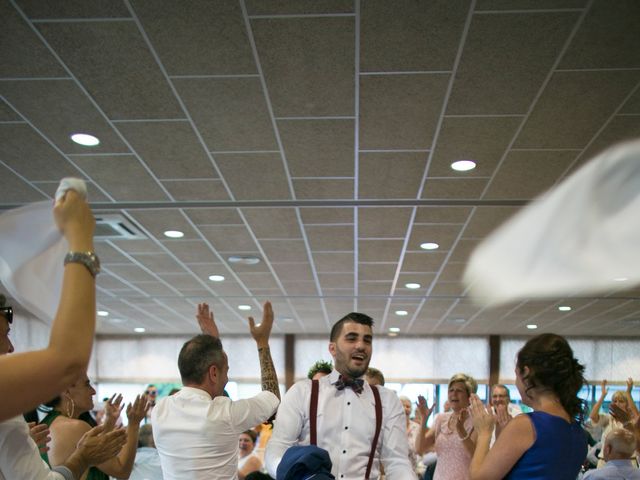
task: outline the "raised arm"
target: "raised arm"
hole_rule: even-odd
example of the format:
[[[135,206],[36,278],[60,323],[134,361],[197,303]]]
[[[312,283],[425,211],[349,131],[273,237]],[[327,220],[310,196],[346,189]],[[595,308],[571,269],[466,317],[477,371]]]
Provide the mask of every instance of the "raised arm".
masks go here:
[[[126,414],[128,419],[128,423],[126,431],[126,442],[124,446],[117,455],[98,465],[98,468],[105,473],[116,478],[128,478],[132,471],[135,459],[138,440],[138,436],[141,420],[144,418],[149,405],[146,399],[138,394],[133,404],[127,406]]]
[[[640,412],[638,410],[632,396],[632,392],[634,384],[633,380],[630,376],[626,381],[627,387],[625,392],[627,400],[627,403],[629,407],[632,417],[638,416]]]
[[[54,397],[71,385],[79,375],[86,371],[90,356],[95,328],[96,309],[95,304],[95,279],[84,265],[77,263],[69,263],[64,268],[61,298],[55,318],[52,324],[49,344],[46,349],[30,352],[0,356],[0,391],[13,393],[0,396],[0,421],[7,419],[36,407]],[[54,218],[67,240],[71,251],[82,252],[93,252],[93,234],[95,221],[87,202],[74,191],[70,190],[54,206]]]
[[[278,381],[276,372],[271,355],[269,345],[269,337],[273,324],[274,316],[271,303],[268,301],[264,303],[262,322],[256,325],[253,317],[249,317],[250,332],[257,345],[261,370],[262,390],[273,392],[280,400],[280,395]]]
[[[435,441],[435,429],[429,429],[427,426],[427,421],[432,412],[435,407],[434,403],[430,409],[424,396],[418,396],[417,411],[421,418],[420,427],[420,431],[416,437],[415,446],[416,453],[419,455],[424,455],[433,445]]]
[[[607,379],[603,379],[601,385],[601,394],[599,398],[594,405],[590,413],[590,419],[593,425],[599,423],[600,417],[599,412],[603,402],[608,392],[607,385]]]
[[[200,327],[202,333],[206,335],[210,335],[219,338],[219,331],[214,318],[213,311],[209,307],[208,303],[202,303],[197,305],[197,309],[196,318]]]

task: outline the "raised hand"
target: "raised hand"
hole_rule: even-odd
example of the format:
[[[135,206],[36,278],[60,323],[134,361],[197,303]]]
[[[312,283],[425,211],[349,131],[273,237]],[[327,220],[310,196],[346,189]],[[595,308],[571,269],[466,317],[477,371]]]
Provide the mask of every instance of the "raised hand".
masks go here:
[[[250,333],[258,345],[258,347],[264,346],[268,346],[268,342],[271,330],[273,325],[274,317],[272,306],[270,302],[266,301],[264,304],[262,322],[256,325],[253,317],[249,317]]]
[[[631,394],[634,384],[633,379],[630,377],[629,377],[626,382],[627,387],[627,391],[630,395]]]
[[[126,412],[127,417],[130,425],[134,425],[139,424],[146,415],[150,405],[144,396],[138,395],[133,403],[128,404]]]
[[[418,402],[416,403],[417,407],[417,411],[418,411],[422,418],[422,422],[425,424],[432,413],[435,407],[435,403],[429,408],[427,404],[427,401],[425,397],[419,394],[418,398]]]
[[[51,440],[49,427],[45,424],[37,424],[34,422],[28,422],[30,438],[31,437],[38,447],[40,453],[46,453],[49,449],[47,443]]]
[[[104,419],[104,423],[106,431],[109,431],[113,429],[117,423],[119,419],[124,406],[122,402],[123,398],[121,394],[113,394],[111,398],[105,403],[104,408],[105,414]]]
[[[125,443],[127,438],[125,429],[121,428],[107,432],[104,425],[93,428],[84,434],[78,443],[77,447],[83,457],[90,466],[98,465],[118,455]]]
[[[491,434],[496,423],[496,419],[493,414],[489,411],[476,394],[472,394],[470,400],[470,407],[474,428],[479,434],[483,432]]]
[[[67,239],[72,250],[78,250],[85,251],[93,249],[93,234],[95,227],[95,219],[88,204],[84,198],[74,190],[68,190],[61,199],[56,202],[53,211],[54,219],[58,227]]]
[[[210,335],[219,338],[219,332],[216,324],[214,318],[213,311],[210,311],[208,303],[202,303],[198,304],[196,318],[203,334]]]

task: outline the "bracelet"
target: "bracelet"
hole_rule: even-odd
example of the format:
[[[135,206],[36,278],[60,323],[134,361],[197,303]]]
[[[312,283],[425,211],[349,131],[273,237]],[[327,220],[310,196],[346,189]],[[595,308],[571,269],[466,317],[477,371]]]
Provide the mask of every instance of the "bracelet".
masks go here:
[[[85,252],[81,252],[71,251],[66,254],[64,261],[65,266],[70,263],[79,263],[85,266],[92,276],[95,278],[98,273],[100,273],[100,263],[99,259],[95,253],[91,251]]]

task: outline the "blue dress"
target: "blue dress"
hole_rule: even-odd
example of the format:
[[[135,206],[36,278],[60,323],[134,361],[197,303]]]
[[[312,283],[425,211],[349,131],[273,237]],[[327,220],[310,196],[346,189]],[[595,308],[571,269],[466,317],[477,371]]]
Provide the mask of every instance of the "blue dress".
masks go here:
[[[505,478],[509,480],[575,480],[586,457],[587,451],[587,438],[579,424],[575,422],[569,423],[560,417],[543,412],[536,411],[527,414],[532,422],[535,432],[536,438],[533,445],[525,452]]]

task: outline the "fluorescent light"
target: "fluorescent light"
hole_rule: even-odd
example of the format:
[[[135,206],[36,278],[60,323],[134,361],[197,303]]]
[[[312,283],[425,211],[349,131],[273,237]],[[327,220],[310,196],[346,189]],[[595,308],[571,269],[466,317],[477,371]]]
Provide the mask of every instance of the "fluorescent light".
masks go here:
[[[568,306],[559,306],[558,309],[560,311],[571,311],[572,309],[572,307]]]
[[[525,328],[532,330],[536,329],[539,327],[535,324],[529,324],[525,326],[527,327]]]
[[[396,327],[390,327],[389,330],[389,332],[394,333],[396,333],[400,332],[400,328]]]
[[[80,145],[87,146],[97,146],[100,142],[98,138],[89,134],[77,133],[70,136],[72,141]]]
[[[396,309],[395,314],[399,316],[404,316],[408,315],[408,312],[405,310],[397,310]]]
[[[468,171],[473,169],[476,167],[476,163],[474,161],[468,160],[461,160],[454,162],[450,165],[453,170],[460,171]]]
[[[109,316],[109,312],[101,310],[98,310],[97,313],[97,315],[101,317],[105,317]]]
[[[411,289],[418,289],[422,286],[418,283],[406,283],[405,286],[406,288]]]
[[[439,248],[439,244],[431,242],[421,243],[420,248],[421,248],[425,250],[434,250]]]
[[[225,277],[222,275],[218,275],[214,274],[209,276],[209,280],[216,282],[220,282],[225,280]]]
[[[283,322],[289,323],[294,321],[294,319],[290,317],[286,317],[279,319]]]
[[[617,282],[623,282],[628,280],[628,278],[626,277],[619,277],[612,279]]]
[[[238,309],[241,310],[246,311],[251,310],[251,306],[247,305],[238,305]]]
[[[134,332],[139,333],[143,333],[147,330],[145,328],[141,327],[136,327],[135,329],[134,327]]]
[[[184,237],[184,233],[180,231],[174,230],[168,230],[164,232],[164,234],[165,236],[171,238],[180,238]]]

